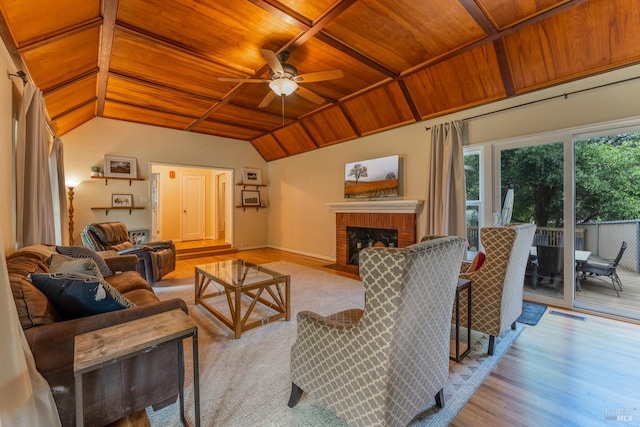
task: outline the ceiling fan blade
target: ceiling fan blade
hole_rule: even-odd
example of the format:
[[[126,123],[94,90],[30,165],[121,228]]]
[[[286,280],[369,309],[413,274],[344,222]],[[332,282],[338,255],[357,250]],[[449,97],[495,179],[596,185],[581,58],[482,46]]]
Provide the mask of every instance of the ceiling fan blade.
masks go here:
[[[269,90],[269,91],[266,95],[262,100],[258,107],[260,108],[264,108],[268,106],[273,100],[276,96],[275,92],[274,92],[271,90]]]
[[[276,54],[272,51],[267,49],[261,49],[262,53],[272,71],[277,75],[284,76],[284,70],[282,65]]]
[[[337,69],[335,70],[331,70],[315,72],[300,75],[296,76],[293,80],[299,83],[304,83],[315,82],[334,79],[341,78],[345,76],[342,70]]]
[[[311,91],[303,87],[299,86],[296,92],[294,93],[296,93],[310,101],[311,101],[317,104],[323,104],[326,100],[322,97]]]
[[[272,80],[262,79],[248,79],[242,78],[222,77],[218,77],[219,82],[220,81],[238,82],[247,83],[270,83],[271,81]]]

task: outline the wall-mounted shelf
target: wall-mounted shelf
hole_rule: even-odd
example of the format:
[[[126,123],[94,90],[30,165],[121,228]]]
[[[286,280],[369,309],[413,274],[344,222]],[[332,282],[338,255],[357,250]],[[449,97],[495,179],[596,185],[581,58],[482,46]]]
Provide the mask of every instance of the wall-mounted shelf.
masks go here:
[[[237,186],[241,186],[246,189],[246,187],[255,187],[257,190],[258,188],[259,187],[265,187],[268,185],[264,184],[254,184],[240,183],[236,183]],[[240,207],[242,207],[241,205]]]
[[[108,185],[108,181],[111,180],[124,180],[129,181],[129,186],[131,186],[132,181],[143,181],[146,179],[144,178],[130,178],[116,177],[92,176],[91,179],[98,179],[103,180],[105,181],[105,185]]]
[[[145,207],[135,207],[131,206],[133,207],[91,207],[91,210],[105,210],[105,215],[108,215],[109,210],[129,210],[129,214],[131,215],[132,210],[138,210],[145,209]]]
[[[267,208],[267,206],[261,206],[263,205],[257,206],[250,206],[238,205],[240,206],[236,206],[236,208],[242,208],[244,213],[248,207],[249,209],[254,208],[255,208],[257,212],[257,210],[263,208]]]

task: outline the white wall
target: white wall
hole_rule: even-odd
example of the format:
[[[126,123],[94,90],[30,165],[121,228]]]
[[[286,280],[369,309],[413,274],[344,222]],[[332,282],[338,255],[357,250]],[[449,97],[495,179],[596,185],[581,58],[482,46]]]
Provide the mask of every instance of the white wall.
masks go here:
[[[95,118],[63,136],[66,178],[82,181],[75,189],[74,209],[75,239],[77,245],[80,241],[79,234],[83,227],[92,222],[123,221],[130,229],[150,229],[149,201],[150,197],[150,162],[159,163],[234,169],[234,182],[240,182],[243,167],[260,168],[266,176],[267,164],[249,142],[223,138],[102,118]],[[267,246],[267,231],[268,225],[266,209],[242,211],[234,208],[234,245],[240,248]],[[90,165],[102,165],[104,155],[137,158],[138,177],[144,177],[146,181],[134,181],[130,187],[128,181],[110,181],[106,187],[104,179],[90,179]],[[148,209],[134,211],[130,216],[128,211],[110,211],[106,216],[104,210],[92,211],[91,206],[110,206],[112,193],[134,194],[134,206],[144,206]],[[241,187],[234,185],[235,201],[239,200]],[[165,203],[173,203],[178,201],[165,201]],[[146,198],[146,202],[142,202],[141,198]]]
[[[427,168],[427,154],[424,143],[430,138],[430,132],[425,129],[433,124],[471,117],[559,95],[640,76],[640,66],[635,66],[571,83],[431,120],[422,122],[269,163],[270,188],[269,246],[331,260],[335,260],[335,214],[325,203],[343,200],[343,170],[344,163],[398,153],[404,160],[404,199],[425,199]],[[480,144],[503,139],[613,120],[640,116],[640,103],[637,98],[640,93],[640,79],[601,88],[541,102],[465,121],[466,138],[470,144]],[[424,235],[424,214],[419,214],[417,226],[418,236]]]

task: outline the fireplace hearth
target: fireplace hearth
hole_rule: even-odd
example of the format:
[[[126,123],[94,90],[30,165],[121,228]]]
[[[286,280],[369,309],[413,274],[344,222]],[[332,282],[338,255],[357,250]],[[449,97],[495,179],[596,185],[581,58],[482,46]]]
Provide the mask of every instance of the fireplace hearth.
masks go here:
[[[350,202],[328,203],[336,212],[336,261],[335,268],[357,274],[359,269],[356,262],[358,250],[357,243],[361,243],[361,249],[368,246],[384,245],[389,247],[393,245],[400,248],[416,243],[416,218],[418,209],[422,206],[422,201],[416,200],[383,200],[385,201]],[[355,243],[349,244],[349,231],[355,228],[374,230],[384,230],[379,234],[373,235],[371,231],[363,237],[356,237]],[[354,249],[349,247],[355,245],[355,257]],[[389,231],[393,236],[386,235]]]

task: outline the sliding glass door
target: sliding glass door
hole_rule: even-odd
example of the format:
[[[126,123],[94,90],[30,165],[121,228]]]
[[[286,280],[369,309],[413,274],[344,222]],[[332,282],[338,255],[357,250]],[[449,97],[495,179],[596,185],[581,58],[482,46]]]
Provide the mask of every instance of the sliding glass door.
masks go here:
[[[565,265],[572,265],[564,259],[564,247],[566,243],[564,221],[565,216],[564,201],[565,178],[564,165],[564,141],[555,141],[508,147],[497,148],[497,162],[499,166],[498,182],[501,190],[495,216],[502,221],[506,220],[503,216],[509,212],[504,209],[507,189],[513,187],[513,198],[510,223],[533,223],[537,226],[528,261],[524,285],[525,292],[541,299],[565,299]]]
[[[510,223],[534,223],[537,227],[531,246],[524,283],[525,298],[532,301],[590,310],[640,320],[640,119],[617,125],[601,125],[494,143],[467,149],[465,163],[467,170],[467,224],[470,249],[482,249],[482,242],[477,241],[477,227],[501,224],[507,187],[513,186]],[[479,154],[491,152],[493,156],[484,156],[485,166]]]
[[[578,262],[577,271],[579,288],[575,295],[575,306],[596,311],[633,318],[640,318],[640,255],[639,251],[640,221],[640,127],[627,127],[575,135],[574,139],[575,155],[575,233],[576,249],[581,251],[584,263]]]

